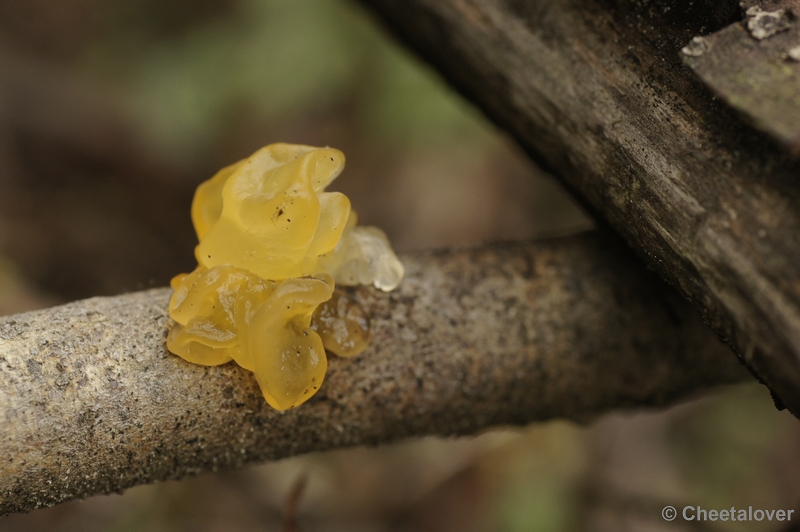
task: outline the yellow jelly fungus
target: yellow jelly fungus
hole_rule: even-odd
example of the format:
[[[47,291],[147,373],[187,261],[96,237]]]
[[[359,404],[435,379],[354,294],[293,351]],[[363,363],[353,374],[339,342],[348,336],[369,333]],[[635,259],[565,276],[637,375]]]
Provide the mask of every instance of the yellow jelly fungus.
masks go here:
[[[199,241],[195,251],[199,266],[191,273],[178,275],[170,281],[174,292],[168,309],[175,323],[167,338],[167,349],[193,363],[216,366],[233,360],[254,373],[268,404],[281,411],[302,404],[320,388],[327,366],[325,348],[341,356],[353,356],[365,350],[369,340],[368,320],[362,309],[346,294],[334,291],[334,284],[370,284],[387,291],[398,286],[404,271],[383,232],[376,228],[356,226],[357,217],[345,195],[324,190],[342,172],[345,156],[336,149],[274,143],[226,168],[198,187],[192,206],[191,216]]]
[[[336,290],[331,298],[320,305],[312,317],[311,328],[318,333],[327,349],[339,356],[346,357],[357,355],[365,349],[369,342],[370,338],[368,318],[361,307],[349,296],[340,290]]]
[[[266,279],[278,280],[315,273],[318,257],[333,250],[339,241],[350,213],[350,200],[339,192],[324,192],[325,187],[342,172],[345,156],[336,149],[274,144],[261,149],[246,160],[224,169],[198,189],[192,212],[200,242],[195,253],[198,263],[208,268],[226,264],[233,264]]]

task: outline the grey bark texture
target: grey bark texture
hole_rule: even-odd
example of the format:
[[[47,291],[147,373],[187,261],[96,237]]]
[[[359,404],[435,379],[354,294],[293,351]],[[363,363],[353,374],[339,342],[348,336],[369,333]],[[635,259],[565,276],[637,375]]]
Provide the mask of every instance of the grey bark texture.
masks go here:
[[[800,413],[800,162],[765,135],[748,126],[732,110],[716,99],[681,60],[681,49],[696,35],[718,30],[742,17],[738,1],[552,0],[363,0],[405,41],[498,124],[511,132],[536,160],[555,173],[593,211],[609,222],[657,273],[680,290],[795,415]]]
[[[652,274],[618,242],[593,233],[557,240],[498,245],[469,250],[430,252],[403,257],[408,276],[397,291],[387,294],[365,286],[351,291],[371,317],[372,341],[366,353],[354,359],[330,358],[328,375],[318,394],[299,408],[281,414],[267,406],[252,375],[234,364],[208,368],[188,363],[166,351],[165,340],[171,322],[166,311],[170,289],[159,289],[107,298],[96,298],[0,319],[0,457],[0,514],[23,511],[142,484],[333,448],[384,443],[419,435],[466,435],[494,425],[527,423],[560,416],[585,422],[612,408],[664,405],[713,385],[747,380],[749,375],[691,307]]]

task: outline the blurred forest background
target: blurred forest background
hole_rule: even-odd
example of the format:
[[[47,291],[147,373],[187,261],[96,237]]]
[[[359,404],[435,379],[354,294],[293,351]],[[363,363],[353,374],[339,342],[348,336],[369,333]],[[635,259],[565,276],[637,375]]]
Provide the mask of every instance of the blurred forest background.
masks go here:
[[[192,270],[195,239],[188,212],[196,184],[266,144],[278,141],[338,147],[348,156],[347,168],[332,188],[348,193],[363,223],[383,227],[399,251],[564,234],[591,228],[592,223],[552,180],[529,162],[512,141],[444,85],[434,72],[396,45],[358,5],[341,0],[0,0],[0,314],[9,314],[82,298],[166,285],[173,274]],[[300,457],[258,467],[132,489],[127,492],[0,519],[0,531],[281,531],[289,493],[304,475],[308,481],[296,511],[301,531],[552,531],[693,530],[686,523],[661,521],[662,506],[797,508],[800,501],[800,424],[788,414],[776,412],[764,387],[745,384],[663,412],[611,414],[587,427],[559,421],[456,440],[425,439],[377,449],[361,448]],[[716,523],[701,530],[780,530],[775,523]]]

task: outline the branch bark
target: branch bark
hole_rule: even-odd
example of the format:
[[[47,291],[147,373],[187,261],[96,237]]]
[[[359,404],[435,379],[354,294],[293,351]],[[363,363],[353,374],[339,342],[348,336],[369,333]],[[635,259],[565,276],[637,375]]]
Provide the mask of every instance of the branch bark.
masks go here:
[[[354,360],[331,357],[328,375],[318,394],[302,407],[281,414],[267,407],[251,374],[232,364],[210,368],[190,364],[166,352],[168,288],[90,300],[0,319],[0,457],[0,514],[23,511],[141,484],[308,452],[364,444],[372,445],[420,435],[464,435],[498,424],[522,424],[560,416],[585,422],[610,409],[664,405],[709,386],[746,380],[748,375],[688,304],[641,266],[620,243],[595,233],[557,240],[498,245],[469,250],[424,253],[403,257],[408,275],[398,291],[387,294],[366,287],[352,290],[371,317],[373,340],[367,352]]]
[[[537,161],[558,175],[595,212],[599,212],[662,277],[681,291],[794,414],[800,416],[800,179],[800,163],[764,135],[747,126],[729,109],[716,100],[681,61],[680,50],[696,35],[720,29],[740,16],[738,2],[607,0],[362,0],[381,15],[390,27],[501,126],[509,130]]]

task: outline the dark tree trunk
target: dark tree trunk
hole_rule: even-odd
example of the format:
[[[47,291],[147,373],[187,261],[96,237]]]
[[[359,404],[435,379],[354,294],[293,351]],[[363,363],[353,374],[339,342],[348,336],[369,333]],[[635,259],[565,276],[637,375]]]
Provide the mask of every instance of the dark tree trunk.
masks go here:
[[[717,31],[742,16],[737,2],[603,0],[365,0],[393,30],[493,120],[512,133],[534,159],[553,172],[596,213],[609,222],[654,270],[676,287],[699,308],[707,321],[730,343],[741,358],[795,415],[800,415],[800,163],[784,148],[749,126],[738,115],[713,96],[683,62],[680,50],[696,35]]]

